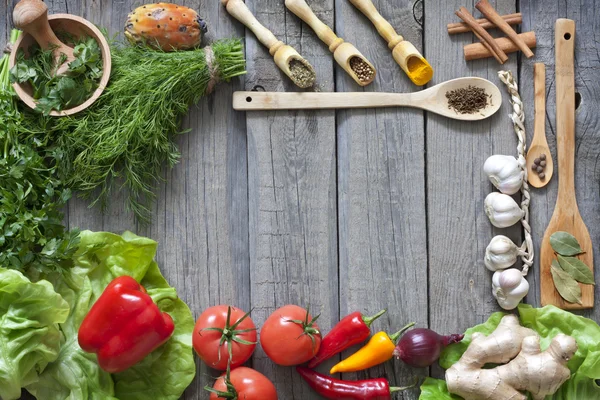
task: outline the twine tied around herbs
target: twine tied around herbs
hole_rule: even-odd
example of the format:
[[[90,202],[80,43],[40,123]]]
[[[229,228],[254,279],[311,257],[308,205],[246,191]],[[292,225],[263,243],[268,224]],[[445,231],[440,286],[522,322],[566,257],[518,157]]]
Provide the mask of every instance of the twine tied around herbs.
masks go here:
[[[513,122],[515,132],[518,139],[517,152],[518,150],[518,163],[524,174],[521,189],[522,198],[521,203],[521,209],[525,212],[521,221],[524,230],[525,240],[520,247],[521,258],[524,264],[522,272],[523,277],[527,275],[529,268],[533,265],[534,255],[533,243],[531,233],[531,228],[529,222],[529,213],[530,197],[528,181],[528,173],[526,165],[525,153],[526,149],[526,137],[524,125],[524,118],[523,105],[518,90],[518,85],[514,79],[511,71],[499,71],[498,75],[500,79],[505,85],[511,97],[512,113],[508,115]]]
[[[207,84],[207,88],[206,89],[205,94],[210,94],[220,79],[219,79],[217,66],[215,62],[215,56],[212,47],[207,46],[203,49],[204,51],[205,59],[209,73],[210,79]]]

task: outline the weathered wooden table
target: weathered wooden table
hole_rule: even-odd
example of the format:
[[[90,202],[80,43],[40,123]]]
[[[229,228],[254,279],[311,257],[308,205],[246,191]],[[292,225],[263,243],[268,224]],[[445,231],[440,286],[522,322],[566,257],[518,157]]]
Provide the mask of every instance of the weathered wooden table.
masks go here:
[[[446,23],[457,20],[453,12],[462,5],[473,11],[475,0],[427,1],[414,7],[417,18],[423,16],[423,27],[415,21],[412,0],[375,0],[377,7],[402,35],[421,49],[436,71],[432,83],[469,75],[487,78],[501,87],[504,99],[501,111],[480,123],[462,123],[413,109],[238,113],[231,108],[232,92],[260,85],[271,91],[297,90],[278,70],[268,53],[251,34],[246,35],[247,77],[219,87],[215,94],[191,109],[183,124],[192,130],[177,140],[183,156],[179,165],[163,174],[167,182],[159,187],[152,226],[142,229],[122,207],[123,198],[116,197],[105,216],[77,198],[70,202],[66,218],[70,227],[118,232],[128,229],[159,241],[158,260],[164,274],[197,316],[208,306],[225,303],[253,310],[252,316],[259,326],[275,308],[292,302],[321,312],[320,324],[325,332],[341,317],[356,309],[368,314],[387,308],[388,312],[373,328],[393,331],[410,321],[446,333],[461,332],[499,310],[491,294],[491,273],[482,265],[486,245],[501,230],[493,229],[483,211],[483,199],[493,189],[482,170],[483,161],[492,154],[516,155],[516,138],[508,114],[511,105],[497,74],[498,69],[511,69],[518,77],[527,117],[528,137],[533,136],[533,62],[547,63],[547,135],[555,158],[554,23],[559,16],[577,20],[576,86],[581,99],[576,113],[577,127],[576,189],[580,208],[592,236],[597,261],[600,257],[600,112],[600,1],[496,1],[494,5],[500,13],[523,12],[522,31],[536,31],[538,45],[532,60],[513,54],[503,67],[493,59],[465,63],[461,47],[476,40],[471,34],[447,35]],[[311,29],[284,8],[283,0],[247,0],[248,8],[280,38],[297,48],[316,68],[322,91],[381,91],[404,92],[418,90],[394,62],[386,45],[365,17],[346,0],[308,1],[320,18],[332,26],[341,37],[356,45],[379,70],[375,83],[362,90],[334,62],[328,50]],[[114,33],[121,31],[128,12],[142,1],[80,0],[46,1],[52,13],[78,14]],[[250,364],[275,382],[281,400],[317,398],[292,368],[275,367],[258,347]],[[179,2],[199,10],[209,24],[209,38],[244,36],[244,28],[226,13],[219,0]],[[536,252],[557,198],[557,177],[546,188],[532,191],[531,220]],[[407,384],[414,375],[443,375],[437,366],[430,371],[409,369],[396,361],[363,373],[345,375],[344,378],[387,376],[395,385]],[[209,397],[201,388],[216,374],[198,361],[198,376],[184,398],[197,399]],[[14,0],[4,0],[0,20],[0,41],[7,41]],[[539,306],[538,262],[528,276],[531,287],[527,302]],[[517,227],[508,233],[519,244],[522,236]],[[581,313],[599,320],[600,308]],[[417,399],[417,389],[396,398]]]

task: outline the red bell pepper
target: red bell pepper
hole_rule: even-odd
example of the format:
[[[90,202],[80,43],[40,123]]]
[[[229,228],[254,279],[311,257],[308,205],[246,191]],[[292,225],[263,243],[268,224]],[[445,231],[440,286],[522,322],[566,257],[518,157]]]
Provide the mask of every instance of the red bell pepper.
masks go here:
[[[174,324],[171,316],[166,313],[162,313],[143,287],[130,276],[122,276],[113,280],[94,304],[80,326],[78,334],[79,345],[84,351],[97,354],[100,367],[107,372],[114,373],[120,372],[136,364],[169,339],[174,330]]]
[[[362,343],[371,335],[370,326],[374,321],[387,311],[383,310],[371,317],[365,317],[359,312],[352,313],[345,317],[337,324],[331,330],[322,340],[319,350],[316,356],[309,362],[308,367],[313,368],[329,358],[356,344]]]
[[[328,399],[359,400],[391,400],[391,393],[407,389],[413,387],[416,383],[410,386],[404,387],[390,387],[388,381],[384,378],[380,378],[352,381],[344,381],[320,374],[313,370],[303,367],[297,367],[296,370],[311,387],[314,390],[322,396]]]

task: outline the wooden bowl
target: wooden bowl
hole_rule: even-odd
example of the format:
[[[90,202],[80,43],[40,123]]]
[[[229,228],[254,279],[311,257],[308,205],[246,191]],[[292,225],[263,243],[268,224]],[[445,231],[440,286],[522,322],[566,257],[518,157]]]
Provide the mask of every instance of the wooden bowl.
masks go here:
[[[48,115],[55,116],[68,116],[79,112],[89,107],[101,94],[109,81],[111,69],[111,61],[110,48],[106,39],[99,29],[90,22],[78,16],[67,14],[55,14],[47,16],[49,23],[53,31],[69,33],[77,38],[84,36],[94,38],[100,46],[103,63],[103,73],[98,86],[90,98],[83,103],[73,108],[59,111],[54,110]],[[19,49],[23,49],[27,55],[28,48],[35,43],[34,37],[24,32],[15,43],[9,58],[9,67],[11,68],[15,65],[17,53]],[[33,91],[31,85],[27,83],[14,83],[13,86],[20,99],[28,106],[34,110],[36,107],[36,102],[32,95]]]

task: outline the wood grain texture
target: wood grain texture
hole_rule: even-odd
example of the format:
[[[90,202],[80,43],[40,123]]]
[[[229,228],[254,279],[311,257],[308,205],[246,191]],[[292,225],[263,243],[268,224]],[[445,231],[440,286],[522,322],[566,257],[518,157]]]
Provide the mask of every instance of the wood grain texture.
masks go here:
[[[319,326],[326,332],[339,318],[337,263],[336,167],[335,156],[335,120],[333,111],[315,112],[254,112],[246,114],[248,137],[248,169],[250,286],[254,320],[259,327],[276,308],[289,304],[310,306],[313,315],[320,313]],[[258,20],[302,54],[315,67],[319,86],[324,90],[333,90],[333,61],[327,48],[302,21],[289,12],[279,0],[248,0],[247,4]],[[247,34],[246,39],[249,76],[246,82],[247,90],[261,84],[266,90],[286,91],[298,89],[278,71],[268,52],[251,34]],[[259,345],[254,356],[252,365],[274,381],[280,399],[312,399],[317,397],[293,368],[280,367],[272,363]],[[325,23],[333,26],[333,1],[311,3],[314,13]]]
[[[465,123],[448,120],[432,114],[426,115],[427,200],[429,319],[431,328],[445,334],[464,331],[465,328],[485,321],[490,313],[500,309],[491,294],[491,272],[486,269],[483,262],[485,250],[492,237],[498,234],[506,235],[520,245],[521,241],[520,226],[503,229],[494,228],[485,214],[483,204],[485,198],[494,188],[483,171],[483,164],[488,157],[495,154],[517,155],[517,142],[512,123],[507,116],[510,112],[509,96],[497,76],[497,70],[508,69],[517,74],[516,55],[511,55],[506,63],[500,67],[494,59],[479,60],[466,62],[462,57],[462,46],[476,39],[468,35],[447,35],[446,22],[462,4],[469,10],[473,10],[473,3],[455,0],[446,2],[441,6],[425,2],[425,55],[436,71],[431,84],[458,77],[471,75],[483,77],[495,83],[501,88],[503,103],[500,111],[485,121]],[[515,13],[514,1],[497,1],[494,6],[501,14]],[[444,376],[438,366],[432,369],[435,376]]]
[[[594,304],[594,286],[580,284],[582,296],[580,304],[566,302],[555,289],[553,277],[550,272],[550,267],[555,255],[550,243],[550,236],[557,231],[563,231],[571,233],[577,240],[585,251],[577,257],[593,270],[593,255],[591,239],[587,228],[580,214],[576,198],[574,178],[575,160],[575,93],[574,70],[574,43],[576,39],[576,28],[574,20],[561,18],[555,22],[555,50],[556,108],[557,164],[561,172],[558,181],[558,195],[553,215],[543,237],[540,253],[540,286],[542,306],[551,304],[563,309],[571,309],[592,308]]]
[[[338,163],[340,313],[341,317],[356,310],[370,315],[386,307],[389,312],[374,323],[372,331],[394,332],[412,320],[422,327],[427,326],[427,255],[425,224],[425,187],[423,113],[415,109],[389,109],[337,111]],[[340,36],[360,47],[378,69],[378,77],[367,89],[360,89],[345,73],[336,74],[337,91],[394,92],[417,91],[416,87],[395,62],[385,40],[379,36],[369,20],[346,0],[336,0],[336,30]],[[378,10],[405,39],[420,47],[422,42],[421,32],[412,15],[412,3],[408,1],[386,1],[375,2]],[[418,372],[397,361],[393,361],[364,372],[343,374],[344,379],[387,376],[392,384],[398,386],[406,385]],[[418,390],[399,393],[396,398],[418,399]],[[351,351],[346,351],[343,356],[351,355]]]
[[[555,162],[555,178],[544,188],[532,191],[531,225],[534,232],[543,232],[548,225],[556,204],[560,171],[556,164],[556,94],[554,36],[554,23],[559,18],[568,18],[576,20],[575,63],[575,90],[580,96],[580,103],[575,112],[575,190],[581,215],[590,232],[594,254],[600,254],[600,186],[599,182],[600,176],[599,156],[600,152],[600,117],[597,111],[600,106],[600,59],[597,44],[600,39],[600,21],[596,10],[600,5],[599,1],[563,2],[558,1],[542,2],[530,0],[522,0],[520,10],[523,14],[523,23],[522,30],[534,30],[539,39],[535,58],[523,60],[520,76],[521,82],[533,82],[533,63],[542,61],[546,66],[546,133],[550,149]],[[528,280],[531,286],[527,301],[537,306],[541,304],[540,298],[539,275],[540,270],[538,257]],[[530,138],[533,133],[533,100],[530,106],[525,105],[527,133]],[[596,320],[600,320],[600,312],[597,306],[593,309],[575,312]],[[533,84],[521,86],[521,92],[524,99],[533,99]],[[542,235],[534,234],[535,251],[539,254]],[[596,260],[595,267],[596,282],[600,279]],[[595,287],[595,299],[600,295],[599,287]]]

